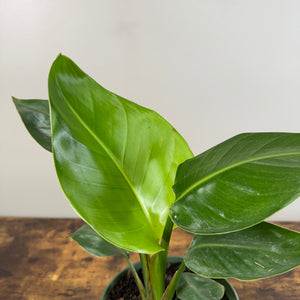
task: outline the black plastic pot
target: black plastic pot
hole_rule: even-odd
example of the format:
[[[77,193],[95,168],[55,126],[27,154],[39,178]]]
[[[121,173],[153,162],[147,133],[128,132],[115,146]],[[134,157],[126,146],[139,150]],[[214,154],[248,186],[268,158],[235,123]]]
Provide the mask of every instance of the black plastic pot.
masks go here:
[[[129,266],[118,273],[110,282],[107,286],[103,293],[101,297],[101,300],[107,300],[109,295],[111,291],[118,283],[121,278],[126,275],[129,270]],[[231,284],[225,279],[213,279],[223,285],[225,288],[225,294],[228,298],[230,300],[239,300],[239,298],[235,290]],[[173,256],[169,256],[171,257],[168,257],[168,262],[171,263],[181,263],[182,261],[182,257]],[[134,264],[134,265],[137,271],[141,269],[141,265],[140,262],[138,262]]]

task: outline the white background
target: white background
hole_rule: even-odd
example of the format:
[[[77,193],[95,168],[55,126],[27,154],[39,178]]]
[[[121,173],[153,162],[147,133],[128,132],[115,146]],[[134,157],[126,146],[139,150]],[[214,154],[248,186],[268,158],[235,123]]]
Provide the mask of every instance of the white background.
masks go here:
[[[51,64],[60,52],[70,57],[86,72],[102,85],[120,95],[159,112],[185,137],[195,155],[240,132],[259,131],[277,131],[300,132],[300,0],[294,0],[137,0],[96,0],[92,1],[60,0],[0,0],[0,216],[27,216],[72,217],[76,215],[61,192],[54,170],[51,154],[41,148],[27,133],[13,105],[10,97],[47,99],[47,77]],[[300,220],[300,199],[272,218],[278,220]]]

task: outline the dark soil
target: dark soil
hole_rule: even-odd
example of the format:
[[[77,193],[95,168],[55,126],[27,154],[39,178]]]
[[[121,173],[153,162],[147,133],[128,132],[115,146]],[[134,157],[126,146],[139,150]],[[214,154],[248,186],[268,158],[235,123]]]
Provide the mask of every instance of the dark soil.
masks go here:
[[[112,290],[109,295],[108,300],[141,300],[137,286],[136,286],[134,278],[130,270],[128,272],[119,282]],[[180,263],[174,264],[167,263],[166,280],[166,286],[168,285],[173,275],[177,270],[180,265]],[[142,279],[142,272],[141,270],[137,272],[141,279]],[[225,294],[224,297],[220,300],[228,300],[227,296]],[[184,271],[189,272],[188,268]]]

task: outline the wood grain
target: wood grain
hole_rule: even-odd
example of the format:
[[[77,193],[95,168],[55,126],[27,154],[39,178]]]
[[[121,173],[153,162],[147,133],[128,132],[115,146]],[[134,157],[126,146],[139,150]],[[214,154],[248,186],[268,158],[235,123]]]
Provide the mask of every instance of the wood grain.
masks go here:
[[[77,244],[67,237],[71,233],[81,226],[83,222],[77,219],[52,219],[30,218],[12,218],[0,217],[0,300],[40,300],[55,299],[59,300],[68,299],[92,300],[99,299],[106,285],[116,273],[127,266],[122,256],[103,258],[93,257],[81,249]],[[250,282],[243,282],[235,280],[230,280],[238,292],[241,300],[257,299],[262,300],[300,300],[300,267],[283,275],[267,279]],[[183,255],[187,248],[193,236],[179,229],[175,229],[170,247],[170,255]],[[285,227],[300,231],[300,222],[279,224]],[[138,255],[132,254],[133,261],[137,261]]]

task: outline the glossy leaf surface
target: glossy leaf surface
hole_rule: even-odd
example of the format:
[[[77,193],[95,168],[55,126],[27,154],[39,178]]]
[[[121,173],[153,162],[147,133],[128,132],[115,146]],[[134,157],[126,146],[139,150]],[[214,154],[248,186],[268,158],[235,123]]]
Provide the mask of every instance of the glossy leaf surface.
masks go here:
[[[26,100],[18,99],[13,97],[13,100],[19,114],[25,126],[33,138],[43,147],[52,153],[51,130],[50,118],[49,109],[49,104],[48,100],[36,100],[38,99],[30,100]]]
[[[178,164],[192,155],[186,143],[171,125],[155,112],[140,106],[121,97],[103,88],[76,66],[71,60],[64,56],[59,56],[53,64],[49,76],[49,88],[54,156],[56,171],[63,189],[71,204],[82,218],[101,235],[110,242],[124,249],[144,253],[154,253],[161,250],[159,243],[168,214],[169,207],[175,198],[172,190],[172,186]]]
[[[214,234],[231,232],[243,229],[257,224],[295,200],[300,194],[300,134],[292,133],[248,133],[236,136],[197,156],[185,162],[179,166],[175,181],[174,189],[177,201],[172,205],[170,215],[173,221],[179,226],[188,231],[201,234]]]
[[[182,300],[219,300],[223,298],[224,292],[224,286],[211,279],[200,277],[198,275],[190,273],[183,273],[179,282],[176,290],[178,298]]]
[[[268,223],[263,222],[255,226],[238,232],[221,235],[210,236],[208,235],[199,235],[195,236],[188,251],[185,253],[184,260],[188,268],[202,276],[214,278],[224,278],[231,277],[243,280],[251,280],[268,277],[283,273],[300,265],[300,234]]]
[[[121,249],[112,244],[108,242],[104,239],[89,226],[89,225],[86,224],[81,227],[75,232],[70,235],[71,238],[76,242],[86,251],[91,254],[96,256],[103,257],[119,254],[123,254],[122,253]]]

